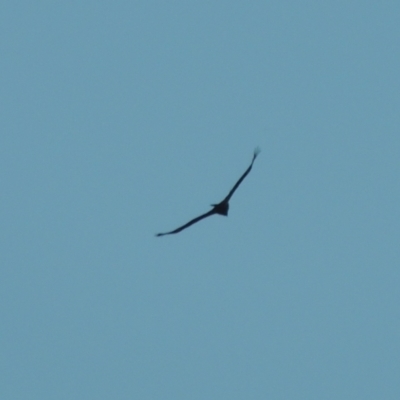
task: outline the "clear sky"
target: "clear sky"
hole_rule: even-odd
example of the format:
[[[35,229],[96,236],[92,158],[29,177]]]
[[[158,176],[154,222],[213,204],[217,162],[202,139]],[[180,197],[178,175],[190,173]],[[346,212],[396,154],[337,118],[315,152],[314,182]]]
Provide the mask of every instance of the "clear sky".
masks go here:
[[[400,161],[400,2],[396,1],[124,1],[78,1],[56,2],[5,0],[0,7],[0,108],[1,239],[0,244],[0,398],[5,400],[122,399],[283,399],[399,400],[400,396]],[[170,230],[209,210],[209,204],[220,201],[248,166],[257,144],[262,150],[251,172],[231,200],[229,217],[213,216],[176,235],[157,238],[153,234]]]

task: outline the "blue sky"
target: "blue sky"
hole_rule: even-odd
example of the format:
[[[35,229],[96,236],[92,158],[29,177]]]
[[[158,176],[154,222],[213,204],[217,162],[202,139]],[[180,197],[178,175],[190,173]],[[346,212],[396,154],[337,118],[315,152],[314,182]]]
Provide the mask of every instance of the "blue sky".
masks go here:
[[[0,398],[11,399],[400,399],[400,252],[399,248],[400,104],[400,3],[392,1],[264,1],[244,2],[231,0],[216,2],[149,1],[77,2],[3,2],[0,8],[1,50],[0,172],[1,176],[0,307]],[[248,166],[256,144],[263,149],[253,169],[232,198],[229,217],[213,216],[178,234],[155,239],[154,233],[171,230],[209,209],[209,204],[220,201]]]

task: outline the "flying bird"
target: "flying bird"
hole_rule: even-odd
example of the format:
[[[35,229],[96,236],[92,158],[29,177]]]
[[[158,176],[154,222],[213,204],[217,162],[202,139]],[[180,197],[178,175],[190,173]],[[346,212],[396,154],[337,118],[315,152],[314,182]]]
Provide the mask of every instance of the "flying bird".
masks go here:
[[[254,162],[261,150],[258,146],[254,151],[252,160],[250,165],[247,169],[235,184],[228,194],[220,203],[216,204],[210,204],[213,208],[208,212],[197,217],[191,220],[185,224],[172,231],[161,233],[156,234],[157,238],[158,237],[171,234],[175,234],[183,230],[205,218],[206,218],[215,214],[226,216],[228,215],[229,205],[229,201],[232,196],[241,183],[251,170]]]

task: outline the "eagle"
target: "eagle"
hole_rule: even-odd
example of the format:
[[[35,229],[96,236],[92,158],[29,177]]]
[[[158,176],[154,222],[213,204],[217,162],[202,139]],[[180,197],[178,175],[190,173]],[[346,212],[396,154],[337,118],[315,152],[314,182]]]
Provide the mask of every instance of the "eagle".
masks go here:
[[[229,205],[229,201],[232,196],[236,190],[251,170],[254,162],[261,150],[257,146],[254,151],[252,160],[249,166],[243,174],[235,184],[226,197],[220,202],[216,204],[210,204],[213,208],[207,212],[191,220],[185,224],[171,231],[163,233],[157,233],[156,236],[158,237],[166,235],[174,234],[178,233],[196,223],[203,219],[211,216],[215,214],[226,216],[228,215]]]

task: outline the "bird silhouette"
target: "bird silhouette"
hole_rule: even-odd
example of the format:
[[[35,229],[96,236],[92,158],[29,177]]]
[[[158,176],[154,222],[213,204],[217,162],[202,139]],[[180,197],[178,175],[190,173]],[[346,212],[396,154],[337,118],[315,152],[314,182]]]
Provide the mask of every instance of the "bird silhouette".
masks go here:
[[[241,183],[251,170],[254,162],[261,150],[257,146],[253,154],[253,158],[250,165],[247,169],[235,184],[228,194],[220,203],[216,204],[211,204],[212,208],[210,211],[195,218],[183,225],[174,230],[168,232],[155,234],[158,237],[171,234],[175,234],[185,229],[203,219],[216,214],[227,216],[229,208],[229,201],[232,196]]]

